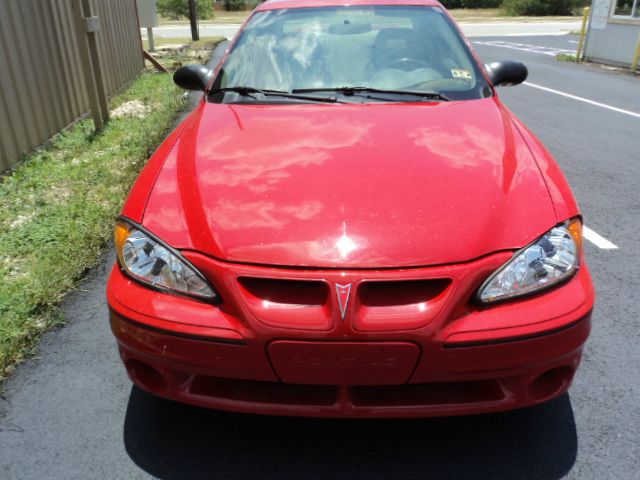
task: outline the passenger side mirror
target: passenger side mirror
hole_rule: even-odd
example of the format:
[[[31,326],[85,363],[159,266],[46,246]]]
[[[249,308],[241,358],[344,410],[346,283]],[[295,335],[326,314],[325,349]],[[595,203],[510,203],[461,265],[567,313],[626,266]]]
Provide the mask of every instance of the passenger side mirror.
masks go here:
[[[211,77],[213,73],[211,69],[204,65],[196,64],[184,66],[175,71],[173,78],[174,82],[180,87],[187,90],[199,90],[204,91],[208,85]]]
[[[494,62],[489,64],[485,64],[485,68],[490,79],[495,87],[502,86],[514,86],[524,82],[527,78],[528,74],[528,69],[523,63],[514,61],[502,61],[500,62]]]

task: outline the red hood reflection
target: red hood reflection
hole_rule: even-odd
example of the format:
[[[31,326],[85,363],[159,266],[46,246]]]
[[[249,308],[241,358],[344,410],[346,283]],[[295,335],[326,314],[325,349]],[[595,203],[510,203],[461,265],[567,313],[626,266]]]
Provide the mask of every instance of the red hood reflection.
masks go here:
[[[420,104],[314,105],[244,105],[202,104],[189,121],[165,163],[149,199],[142,224],[174,247],[197,250],[224,260],[258,264],[350,268],[419,266],[466,261],[494,251],[522,247],[546,231],[556,221],[547,188],[534,160],[507,112],[497,99]]]

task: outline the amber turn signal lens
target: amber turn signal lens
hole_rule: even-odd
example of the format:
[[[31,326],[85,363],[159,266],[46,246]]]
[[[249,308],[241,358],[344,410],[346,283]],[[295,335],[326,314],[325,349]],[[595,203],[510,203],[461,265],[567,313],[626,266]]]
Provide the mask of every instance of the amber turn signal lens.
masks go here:
[[[117,221],[114,231],[114,240],[117,254],[121,262],[122,260],[122,254],[124,247],[126,241],[130,234],[130,228],[125,222]]]
[[[578,219],[573,219],[569,224],[567,228],[572,237],[579,249],[581,249],[583,245],[583,241],[582,222]]]

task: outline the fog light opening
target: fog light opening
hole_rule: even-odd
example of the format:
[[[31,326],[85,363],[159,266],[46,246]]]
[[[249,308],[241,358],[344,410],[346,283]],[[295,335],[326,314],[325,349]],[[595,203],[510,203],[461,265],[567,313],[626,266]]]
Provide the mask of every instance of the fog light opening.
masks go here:
[[[529,386],[529,396],[536,401],[544,401],[555,397],[568,388],[574,373],[574,369],[569,366],[564,366],[555,368],[544,373],[533,380]]]
[[[157,370],[145,363],[134,359],[126,360],[125,366],[130,376],[135,383],[148,390],[154,392],[162,391],[166,389],[166,382],[162,374]]]

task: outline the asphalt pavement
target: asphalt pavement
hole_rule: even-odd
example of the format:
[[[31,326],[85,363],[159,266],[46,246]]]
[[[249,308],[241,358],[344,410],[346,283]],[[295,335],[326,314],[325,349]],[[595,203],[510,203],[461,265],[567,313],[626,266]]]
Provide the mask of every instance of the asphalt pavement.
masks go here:
[[[604,250],[587,241],[585,249],[597,292],[593,331],[582,364],[570,393],[548,404],[529,409],[499,414],[457,418],[391,421],[357,421],[281,418],[231,414],[190,407],[155,398],[131,387],[120,361],[108,324],[103,288],[114,256],[112,251],[63,304],[67,325],[46,334],[35,357],[21,365],[7,382],[0,403],[0,479],[143,478],[183,478],[428,479],[640,479],[640,328],[639,324],[640,254],[637,244],[640,233],[640,116],[640,78],[573,64],[556,62],[551,55],[539,52],[545,48],[574,48],[575,36],[482,38],[489,43],[506,41],[520,45],[475,44],[483,61],[511,59],[526,61],[531,73],[527,85],[499,90],[504,102],[541,138],[556,157],[571,184],[590,227],[619,248]]]

